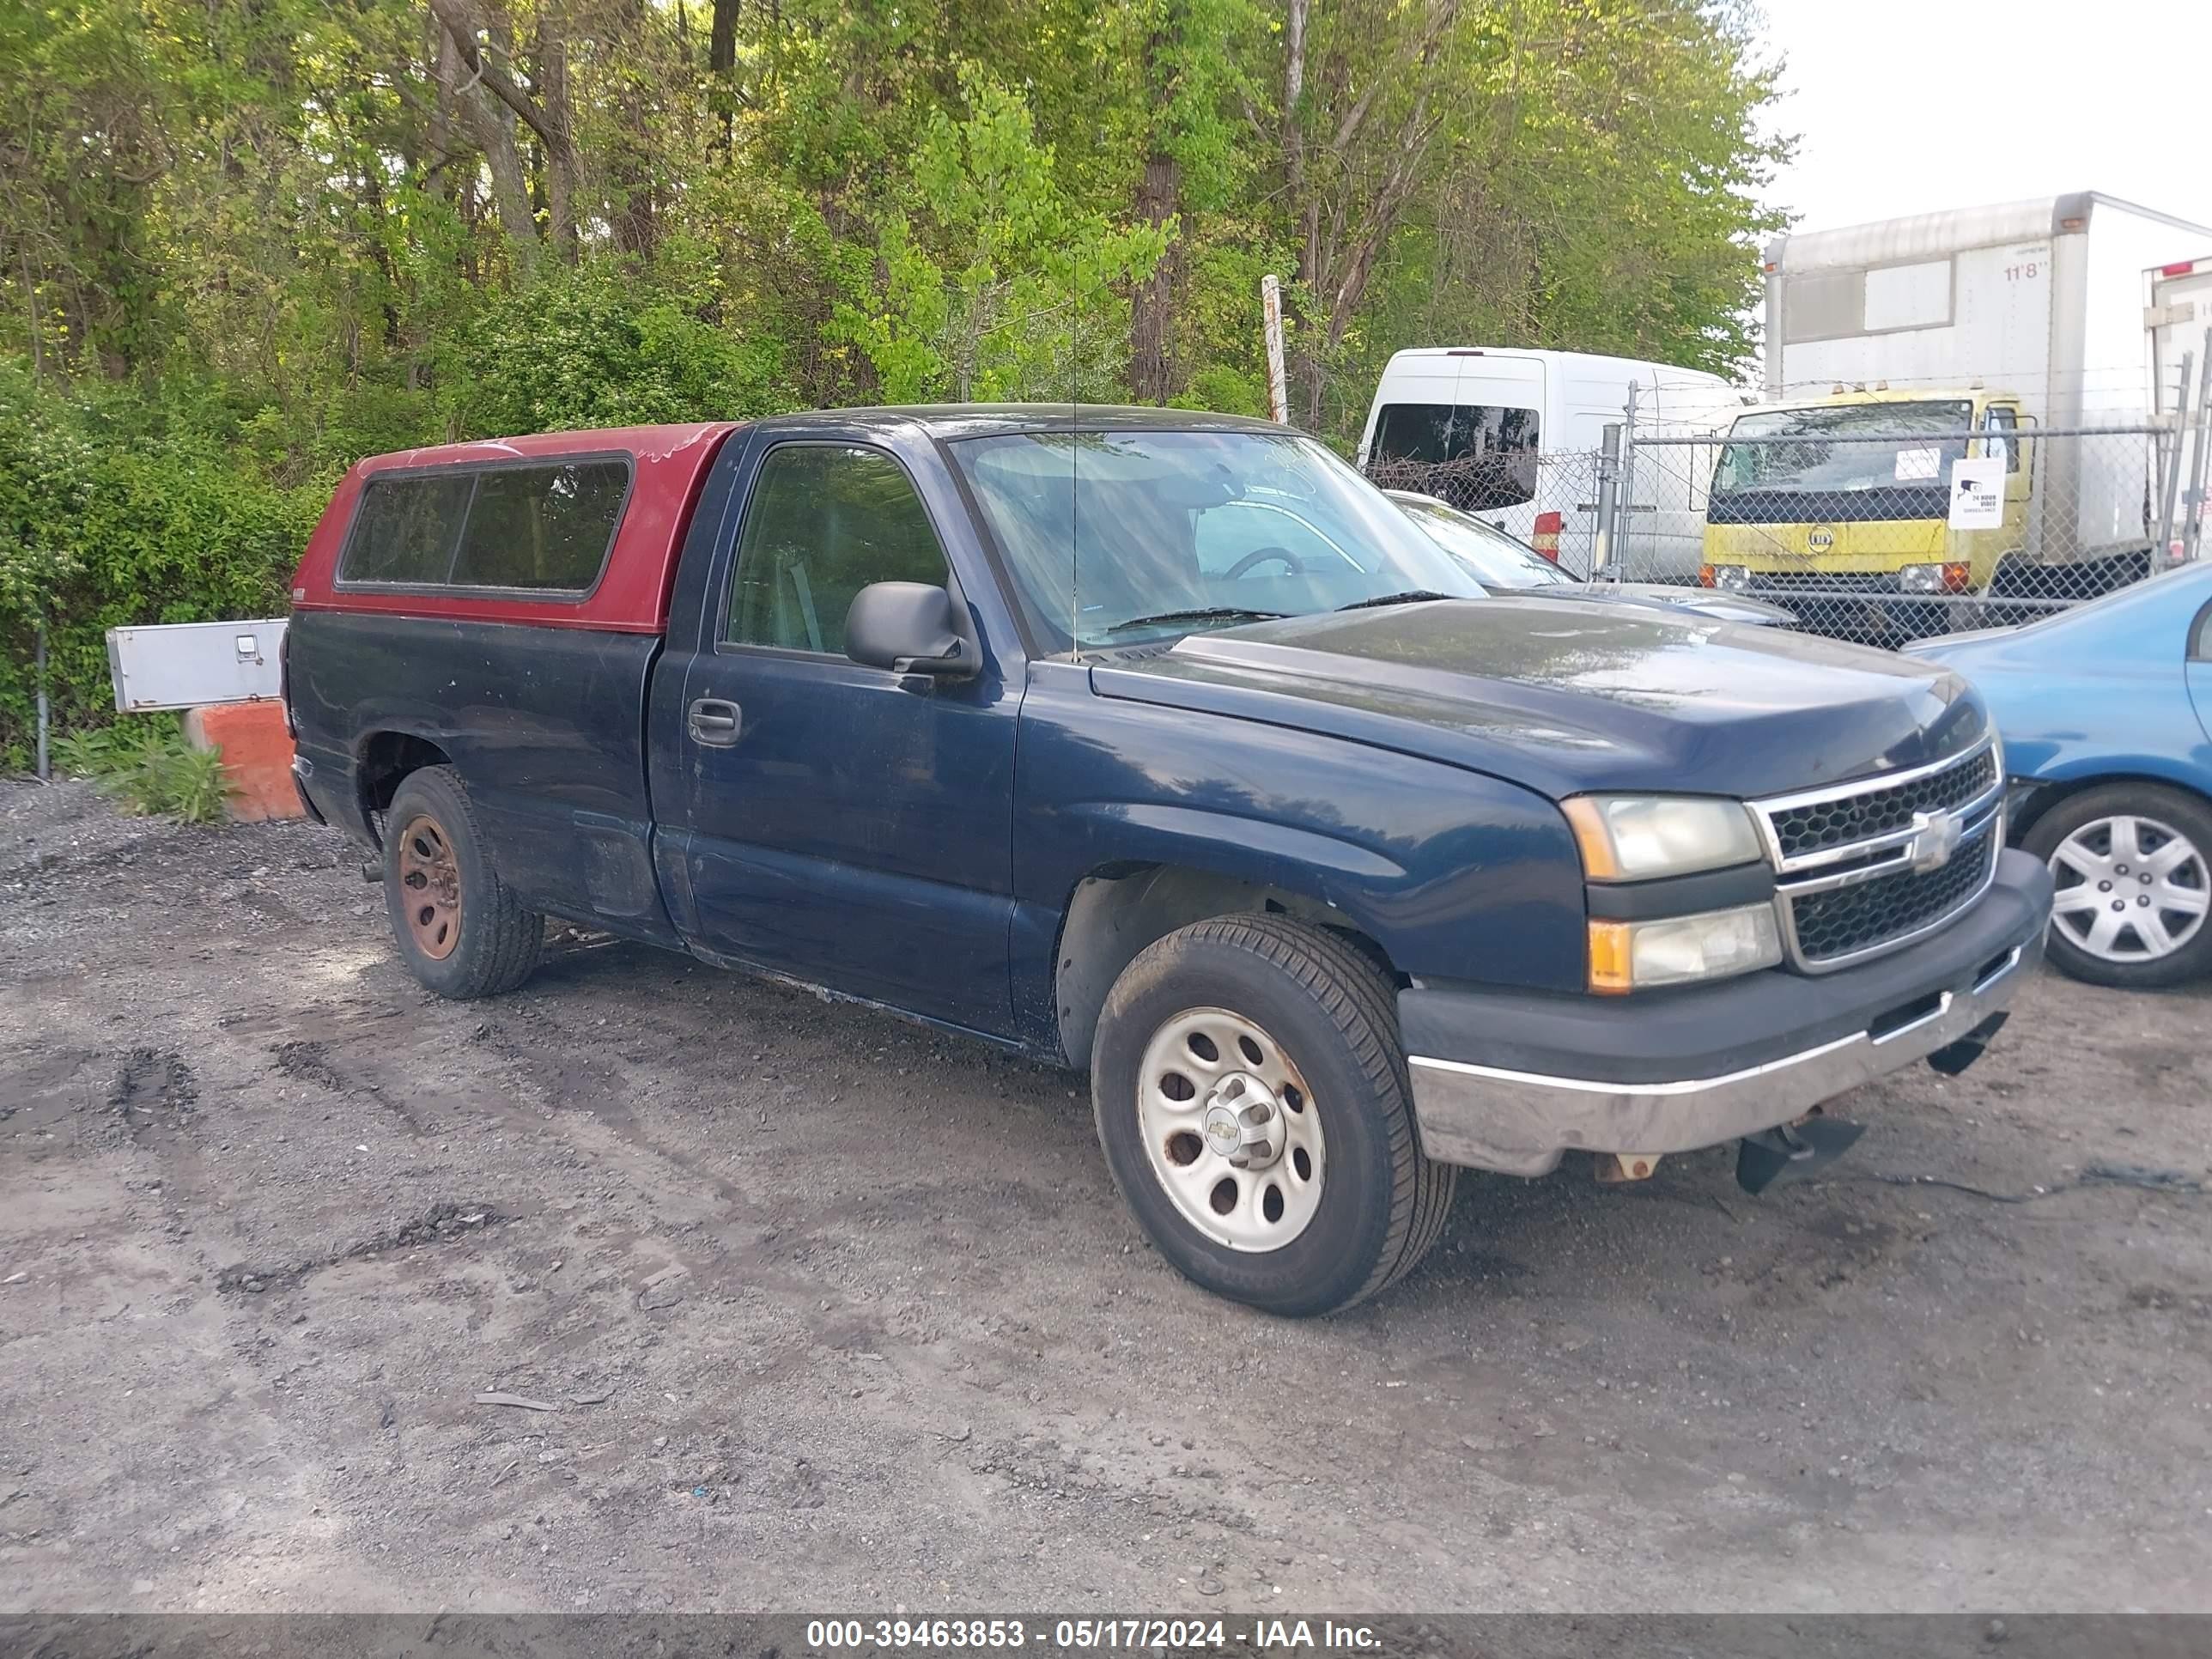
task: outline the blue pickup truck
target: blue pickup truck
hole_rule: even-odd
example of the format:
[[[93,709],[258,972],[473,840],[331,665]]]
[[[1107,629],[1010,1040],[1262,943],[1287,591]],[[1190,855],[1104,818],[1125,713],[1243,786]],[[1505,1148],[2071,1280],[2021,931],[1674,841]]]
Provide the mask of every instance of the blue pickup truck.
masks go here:
[[[1161,410],[970,407],[852,411],[459,444],[362,461],[337,489],[299,567],[286,674],[303,798],[374,850],[401,961],[427,988],[456,998],[511,990],[532,971],[549,915],[825,990],[1090,1073],[1098,1134],[1120,1190],[1165,1258],[1212,1291],[1287,1316],[1340,1309],[1398,1279],[1438,1237],[1460,1166],[1539,1176],[1583,1153],[1609,1179],[1640,1179],[1666,1154],[1736,1142],[1746,1185],[1818,1164],[1857,1132],[1820,1107],[1864,1079],[1923,1060],[1954,1072],[1977,1057],[2040,956],[2052,884],[2039,861],[2003,848],[2004,764],[1984,704],[1957,673],[1900,657],[1691,615],[1529,599],[1501,603],[1322,446],[1279,426]]]

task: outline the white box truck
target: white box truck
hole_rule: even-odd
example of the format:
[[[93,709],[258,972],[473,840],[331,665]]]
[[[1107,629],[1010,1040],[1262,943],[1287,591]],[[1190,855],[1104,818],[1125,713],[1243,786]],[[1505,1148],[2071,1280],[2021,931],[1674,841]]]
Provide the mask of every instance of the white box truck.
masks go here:
[[[1433,495],[1512,534],[1579,575],[1589,574],[1597,511],[1597,455],[1606,424],[1623,422],[1632,398],[1638,432],[1703,435],[1720,429],[1752,397],[1717,374],[1663,363],[1571,351],[1489,347],[1436,347],[1400,350],[1390,358],[1379,380],[1358,453],[1362,470],[1382,484]],[[1698,568],[1704,521],[1703,478],[1662,477],[1659,487],[1635,505],[1638,578],[1692,581]]]
[[[1771,403],[1786,404],[1858,392],[1926,390],[1948,403],[1980,393],[2016,408],[2024,425],[2052,430],[2142,426],[2174,403],[2172,374],[2159,380],[2144,334],[2145,270],[2212,249],[2212,228],[2095,192],[2078,192],[1782,236],[1765,249],[1765,392]],[[2154,447],[2146,441],[2069,440],[2035,443],[2026,447],[2034,472],[2024,545],[2008,553],[2032,565],[2080,564],[2147,550],[2159,510]]]

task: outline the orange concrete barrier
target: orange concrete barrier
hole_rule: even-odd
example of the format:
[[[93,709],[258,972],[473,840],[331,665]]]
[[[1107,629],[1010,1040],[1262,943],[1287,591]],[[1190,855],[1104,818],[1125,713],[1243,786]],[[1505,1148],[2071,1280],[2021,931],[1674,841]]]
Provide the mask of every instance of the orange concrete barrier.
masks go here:
[[[232,791],[228,813],[234,821],[246,822],[304,816],[290,774],[295,748],[286,726],[283,703],[270,700],[195,708],[185,711],[183,726],[187,741],[198,750],[219,749]]]

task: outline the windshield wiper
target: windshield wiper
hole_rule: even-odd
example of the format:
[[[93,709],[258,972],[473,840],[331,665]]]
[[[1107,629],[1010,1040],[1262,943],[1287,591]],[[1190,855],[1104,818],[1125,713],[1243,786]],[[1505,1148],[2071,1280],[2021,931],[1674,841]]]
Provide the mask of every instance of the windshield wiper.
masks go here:
[[[1375,608],[1419,602],[1467,599],[1474,596],[1449,594],[1431,590],[1407,590],[1355,601],[1336,607],[1338,611],[1346,611],[1366,608]]]
[[[1281,619],[1290,613],[1232,606],[1213,606],[1176,610],[1130,618],[1111,625],[1103,631],[1109,635],[1146,626],[1218,620],[1251,621]]]

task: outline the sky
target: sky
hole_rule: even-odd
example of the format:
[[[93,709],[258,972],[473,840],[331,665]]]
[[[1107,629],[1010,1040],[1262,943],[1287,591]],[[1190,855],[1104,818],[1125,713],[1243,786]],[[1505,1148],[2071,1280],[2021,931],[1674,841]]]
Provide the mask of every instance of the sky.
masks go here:
[[[2212,3],[2186,0],[1762,0],[1772,52],[1787,60],[1777,129],[1801,136],[1797,155],[1769,191],[1771,202],[1797,213],[1796,229],[1820,229],[1932,210],[2091,189],[2212,226]]]

